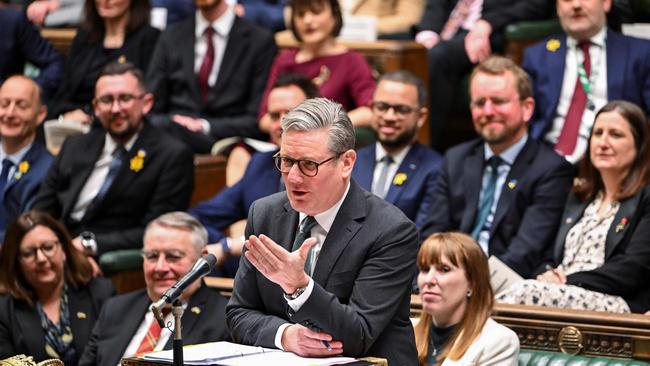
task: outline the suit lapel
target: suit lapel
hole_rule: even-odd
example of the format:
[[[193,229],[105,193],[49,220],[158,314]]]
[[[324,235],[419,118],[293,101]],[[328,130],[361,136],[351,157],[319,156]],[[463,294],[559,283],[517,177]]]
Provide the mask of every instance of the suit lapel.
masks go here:
[[[109,365],[117,365],[122,357],[124,353],[144,318],[145,315],[151,302],[145,290],[141,290],[140,295],[135,298],[132,304],[124,309],[125,313],[116,314],[122,317],[119,322],[113,326],[121,328],[120,334],[124,336],[114,337],[107,342],[108,346],[106,347],[108,360],[102,364]]]
[[[71,168],[72,173],[70,179],[71,183],[70,194],[72,196],[67,199],[63,200],[62,217],[67,218],[79,197],[80,192],[94,169],[95,163],[98,159],[104,147],[105,141],[105,130],[100,131],[90,132],[95,134],[94,136],[86,141],[86,145],[82,151],[75,151],[71,153],[79,154],[80,157],[77,165]]]
[[[625,230],[630,226],[630,221],[635,217],[635,213],[639,207],[639,203],[644,190],[642,190],[632,197],[622,202],[621,203],[607,234],[605,246],[605,259],[609,258],[629,230]]]
[[[181,320],[183,331],[186,335],[192,333],[192,330],[199,326],[200,314],[205,311],[213,311],[213,309],[206,308],[206,304],[210,291],[204,283],[201,283],[201,285],[197,291],[190,298],[187,306],[183,313]],[[170,337],[165,345],[164,349],[171,349],[173,345],[173,336]]]
[[[367,150],[363,150],[363,152],[360,152],[358,162],[354,165],[357,172],[354,176],[357,181],[359,185],[368,191],[372,191],[372,180],[376,162],[375,155],[376,157],[376,144],[372,144]]]
[[[422,147],[418,144],[413,144],[401,164],[398,168],[395,175],[402,174],[407,178],[403,180],[399,180],[399,184],[394,183],[394,176],[385,198],[386,201],[396,205],[403,192],[408,188],[408,184],[411,182],[418,171],[417,169],[419,164],[419,153]]]
[[[36,165],[35,158],[39,156],[40,150],[44,148],[43,146],[34,140],[29,150],[25,154],[23,158],[19,164],[23,162],[27,162],[30,169]],[[19,170],[19,166],[17,166],[9,180],[6,185],[3,194],[5,194],[14,186],[18,184],[21,180],[25,179],[25,175],[30,173],[29,170],[23,174],[19,174],[20,179],[16,177]]]
[[[459,230],[463,232],[471,232],[476,217],[481,188],[484,163],[484,158],[483,143],[480,143],[475,146],[473,153],[465,159],[462,173],[465,177],[462,182],[463,192],[465,199],[465,206],[461,220]]]
[[[526,174],[529,167],[530,163],[535,156],[538,150],[538,146],[530,136],[528,140],[516,158],[503,186],[501,192],[490,231],[490,237],[493,236],[498,226],[503,219],[510,208],[518,190],[518,184]]]
[[[246,47],[249,43],[246,39],[249,37],[248,30],[242,28],[242,19],[236,16],[229,35],[227,44],[224,51],[224,56],[228,56],[222,58],[222,62],[218,72],[217,79],[214,87],[210,89],[209,102],[214,103],[214,98],[219,96],[220,93],[228,89],[229,79],[232,76],[236,74],[236,69],[241,59]]]
[[[191,94],[191,100],[201,101],[202,100],[194,67],[195,59],[195,50],[196,36],[195,38],[196,19],[194,14],[191,14],[192,21],[186,23],[186,27],[179,31],[178,44],[177,44],[179,53],[181,58],[181,63],[182,75],[186,75],[190,79],[188,83]],[[185,36],[190,34],[190,37]]]
[[[74,347],[79,357],[82,353],[91,333],[93,322],[97,319],[91,319],[93,308],[92,302],[88,292],[84,290],[79,291],[75,290],[69,290],[68,296],[71,328],[74,336]]]
[[[274,236],[270,236],[275,242],[286,250],[291,251],[298,229],[299,223],[299,213],[293,209],[288,201],[283,205],[283,210],[276,215],[273,221],[279,224],[274,227],[276,228],[273,233]]]
[[[609,30],[607,32],[606,48],[607,76],[607,95],[609,100],[615,99],[619,99],[623,98],[624,76],[628,74],[626,72],[625,61],[627,60],[628,50],[624,42],[618,42],[619,37],[620,36]]]
[[[361,227],[360,221],[366,216],[366,210],[365,199],[363,191],[353,180],[351,184],[348,194],[340,208],[322,246],[314,271],[313,280],[324,286],[326,283],[335,264],[343,253],[345,249]]]
[[[21,331],[23,337],[26,349],[35,354],[29,354],[37,359],[42,359],[46,358],[45,347],[45,336],[41,326],[39,317],[35,308],[32,308],[21,302],[15,302],[16,306],[16,310],[15,315],[17,324],[20,324]]]
[[[588,205],[588,202],[581,202],[572,194],[569,199],[564,211],[558,230],[554,247],[553,255],[556,265],[560,264],[562,261],[564,256],[565,240],[571,228],[579,221],[582,216],[584,211]]]
[[[554,103],[551,109],[555,112],[559,101],[564,75],[567,49],[566,36],[564,36],[560,41],[560,48],[555,52],[549,51],[545,53],[549,56],[546,57],[548,70],[555,70],[559,72],[549,72],[549,85],[548,89],[549,95],[549,100]]]

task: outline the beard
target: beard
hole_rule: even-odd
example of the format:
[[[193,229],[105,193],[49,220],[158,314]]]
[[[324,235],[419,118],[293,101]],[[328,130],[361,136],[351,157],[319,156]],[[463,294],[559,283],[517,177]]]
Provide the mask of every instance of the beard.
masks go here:
[[[414,139],[416,135],[419,127],[415,124],[412,128],[405,130],[400,134],[390,138],[387,138],[380,135],[375,131],[375,136],[380,143],[384,146],[389,148],[396,149],[404,147],[410,144]]]

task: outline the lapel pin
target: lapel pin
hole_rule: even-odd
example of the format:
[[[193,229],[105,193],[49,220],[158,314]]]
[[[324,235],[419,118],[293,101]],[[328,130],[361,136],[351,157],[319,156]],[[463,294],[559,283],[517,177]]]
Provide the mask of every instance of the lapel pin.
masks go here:
[[[615,229],[615,232],[618,233],[624,230],[626,227],[628,223],[628,221],[627,217],[623,217]]]
[[[191,308],[191,312],[192,312],[198,315],[199,313],[200,315],[201,311],[199,307],[197,306],[195,306]]]
[[[401,186],[407,179],[407,175],[404,173],[397,173],[394,177],[392,184],[396,186]]]
[[[87,317],[86,313],[80,311],[78,312],[77,313],[77,318],[80,319],[86,319]]]
[[[146,152],[144,149],[140,149],[137,153],[130,161],[130,168],[133,172],[137,173],[144,168],[144,161],[146,156]]]
[[[518,183],[518,181],[514,179],[510,181],[509,181],[507,185],[510,190],[515,189]]]
[[[416,164],[412,163],[410,164],[409,165],[409,169],[414,170],[417,168]]]
[[[565,219],[565,223],[567,224],[571,224],[573,221],[574,220],[570,217],[569,217]]]
[[[559,40],[552,38],[554,39],[549,39],[546,44],[546,49],[551,52],[553,52],[557,51],[560,47],[560,45],[561,45]]]

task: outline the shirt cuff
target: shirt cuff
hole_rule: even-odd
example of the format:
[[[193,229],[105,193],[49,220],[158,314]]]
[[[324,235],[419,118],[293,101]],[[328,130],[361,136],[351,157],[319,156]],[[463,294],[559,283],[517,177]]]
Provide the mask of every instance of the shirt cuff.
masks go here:
[[[283,347],[281,342],[283,333],[287,327],[288,328],[291,324],[289,323],[285,323],[281,325],[280,325],[276,333],[275,340],[274,342],[276,347],[277,348],[283,351],[284,351]]]
[[[288,305],[291,307],[294,312],[296,312],[300,310],[300,309],[309,298],[313,290],[314,284],[313,280],[310,276],[308,284],[304,292],[301,294],[295,299],[291,300],[287,300]]]
[[[200,121],[202,124],[202,130],[203,134],[208,135],[210,134],[211,128],[210,123],[205,119],[200,119]]]

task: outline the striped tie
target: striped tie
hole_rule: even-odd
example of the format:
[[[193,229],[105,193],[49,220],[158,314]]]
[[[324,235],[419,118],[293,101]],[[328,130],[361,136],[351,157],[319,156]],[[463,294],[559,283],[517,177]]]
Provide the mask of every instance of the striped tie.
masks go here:
[[[162,330],[156,319],[154,319],[149,328],[146,334],[142,340],[136,352],[137,355],[152,352],[156,346],[160,337],[161,331]],[[167,316],[170,312],[171,308],[162,309],[163,318]]]

